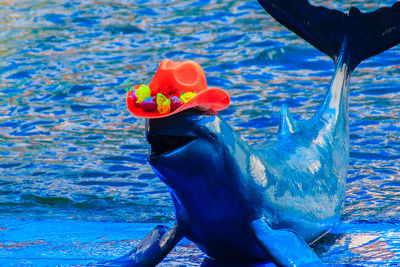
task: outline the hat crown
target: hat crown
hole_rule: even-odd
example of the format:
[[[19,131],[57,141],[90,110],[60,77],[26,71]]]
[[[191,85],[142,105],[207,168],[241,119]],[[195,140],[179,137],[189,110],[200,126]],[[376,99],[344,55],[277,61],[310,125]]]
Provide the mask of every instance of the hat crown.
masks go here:
[[[173,62],[165,58],[160,64],[152,80],[149,85],[152,92],[158,92],[162,90],[172,91],[187,92],[195,92],[197,93],[207,88],[207,84],[204,72],[199,64],[193,61]]]

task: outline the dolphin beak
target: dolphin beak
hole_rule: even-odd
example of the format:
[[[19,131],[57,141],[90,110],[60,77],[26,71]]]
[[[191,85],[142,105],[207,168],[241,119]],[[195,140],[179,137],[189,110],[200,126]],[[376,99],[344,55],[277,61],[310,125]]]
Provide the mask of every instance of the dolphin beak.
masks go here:
[[[192,136],[176,136],[170,135],[154,134],[150,132],[147,132],[146,136],[147,142],[151,145],[150,158],[155,157],[166,155],[175,151],[180,148],[185,146],[191,142],[197,139],[196,137]]]
[[[192,108],[169,117],[156,119],[150,119],[146,120],[146,139],[151,146],[151,149],[149,155],[149,160],[167,156],[173,153],[177,153],[192,142],[201,138],[197,136],[196,125],[205,118],[213,118],[217,113],[211,109],[204,111]]]

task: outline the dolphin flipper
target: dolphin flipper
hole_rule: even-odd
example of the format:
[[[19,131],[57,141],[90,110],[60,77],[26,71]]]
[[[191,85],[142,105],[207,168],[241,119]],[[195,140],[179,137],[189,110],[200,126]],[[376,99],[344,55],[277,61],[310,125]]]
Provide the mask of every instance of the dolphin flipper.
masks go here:
[[[132,251],[118,259],[110,261],[94,264],[94,266],[126,266],[135,267],[150,266],[154,266],[163,260],[163,259],[183,237],[183,233],[178,225],[174,225],[171,229],[168,226],[157,226],[141,240],[141,241]]]
[[[267,255],[269,255],[278,266],[325,266],[318,257],[303,239],[294,232],[288,229],[272,229],[263,219],[259,219],[252,222],[251,226],[256,238]]]
[[[331,57],[337,65],[343,42],[347,36],[351,57],[348,61],[351,71],[363,60],[367,58],[378,54],[396,45],[400,42],[400,2],[396,2],[392,7],[383,7],[373,12],[363,13],[358,9],[352,6],[348,15],[340,11],[320,6],[313,6],[306,0],[257,0],[267,12],[279,22],[321,51]]]

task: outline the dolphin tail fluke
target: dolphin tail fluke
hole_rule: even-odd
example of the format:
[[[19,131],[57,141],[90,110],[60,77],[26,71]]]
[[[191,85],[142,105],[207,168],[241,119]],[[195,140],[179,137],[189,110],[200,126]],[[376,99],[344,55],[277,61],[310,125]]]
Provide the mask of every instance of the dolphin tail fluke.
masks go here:
[[[347,37],[348,61],[348,65],[352,71],[362,60],[378,54],[400,43],[400,1],[396,2],[392,7],[383,7],[373,12],[363,13],[358,9],[352,6],[348,15],[340,11],[320,6],[313,6],[306,0],[257,0],[270,15],[283,25],[298,35],[318,49],[332,58],[337,65],[342,49],[343,42]]]
[[[349,50],[351,57],[351,61],[349,66],[352,70],[365,59],[378,54],[400,43],[400,2],[396,2],[392,7],[384,7],[369,13],[361,13],[359,9],[352,7],[349,13],[349,21],[348,34]]]

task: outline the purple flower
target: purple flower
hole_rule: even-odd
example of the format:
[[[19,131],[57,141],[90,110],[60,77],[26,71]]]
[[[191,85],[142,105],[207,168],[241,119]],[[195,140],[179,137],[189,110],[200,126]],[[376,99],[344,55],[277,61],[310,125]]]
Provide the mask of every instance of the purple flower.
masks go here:
[[[155,97],[149,97],[147,98],[139,104],[142,109],[147,112],[153,112],[157,110],[157,104],[155,100]]]
[[[182,106],[182,102],[181,101],[178,97],[174,96],[173,96],[170,98],[171,102],[171,112],[176,110],[177,109],[181,106]]]

